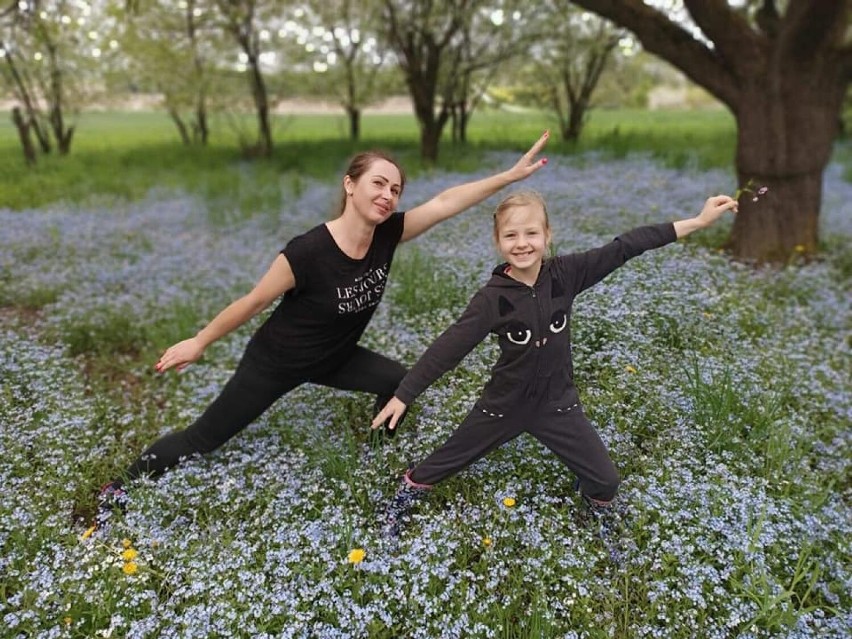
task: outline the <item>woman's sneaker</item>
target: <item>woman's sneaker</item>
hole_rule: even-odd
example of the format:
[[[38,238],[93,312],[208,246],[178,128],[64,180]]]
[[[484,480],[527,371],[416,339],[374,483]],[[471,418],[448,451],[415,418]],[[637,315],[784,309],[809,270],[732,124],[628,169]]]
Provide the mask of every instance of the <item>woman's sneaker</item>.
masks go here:
[[[129,501],[128,493],[120,480],[116,480],[102,485],[97,497],[97,510],[93,526],[97,529],[101,529],[107,524],[117,509],[122,513],[126,512],[127,505]]]

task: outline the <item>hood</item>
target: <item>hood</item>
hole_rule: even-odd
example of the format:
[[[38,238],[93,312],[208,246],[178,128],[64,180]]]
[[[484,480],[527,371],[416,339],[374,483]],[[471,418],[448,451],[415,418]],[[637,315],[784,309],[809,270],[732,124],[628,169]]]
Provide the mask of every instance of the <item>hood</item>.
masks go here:
[[[492,272],[490,280],[486,284],[487,287],[507,288],[529,288],[527,285],[509,276],[505,272],[509,264],[504,262],[495,267]],[[537,288],[541,282],[544,275],[550,271],[553,265],[553,258],[546,258],[543,262],[534,287]]]

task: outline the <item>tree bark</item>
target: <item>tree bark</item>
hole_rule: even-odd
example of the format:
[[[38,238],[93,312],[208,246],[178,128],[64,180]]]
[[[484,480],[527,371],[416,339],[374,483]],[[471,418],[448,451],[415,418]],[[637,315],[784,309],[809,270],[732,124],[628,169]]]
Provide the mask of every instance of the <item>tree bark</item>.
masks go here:
[[[207,114],[205,96],[203,92],[198,99],[196,110],[195,136],[203,147],[208,144],[209,134],[209,128]]]
[[[257,56],[252,54],[249,58],[251,73],[252,94],[254,99],[258,119],[259,133],[259,137],[257,150],[258,154],[264,157],[272,156],[273,144],[269,116],[269,107],[266,87]]]
[[[30,123],[26,121],[22,115],[19,107],[14,107],[12,111],[12,119],[18,131],[19,136],[26,163],[29,167],[35,165],[36,161],[36,153],[32,141],[30,133],[31,129]]]
[[[191,139],[186,125],[177,109],[172,106],[168,106],[167,109],[169,115],[178,130],[182,143],[186,146],[191,146]]]
[[[421,158],[429,163],[436,163],[439,153],[439,144],[441,135],[446,118],[439,125],[437,120],[433,118],[432,120],[425,122],[421,121],[421,134],[420,138]]]
[[[29,82],[24,77],[17,66],[13,55],[10,51],[5,58],[17,96],[24,105],[28,122],[39,143],[42,153],[46,154],[51,152],[52,148],[48,132],[42,129],[39,119],[39,114],[36,105],[36,98]],[[0,40],[0,48],[9,51],[8,45]]]
[[[360,119],[361,113],[359,108],[350,105],[345,108],[349,119],[350,131],[350,140],[356,141],[360,139]]]

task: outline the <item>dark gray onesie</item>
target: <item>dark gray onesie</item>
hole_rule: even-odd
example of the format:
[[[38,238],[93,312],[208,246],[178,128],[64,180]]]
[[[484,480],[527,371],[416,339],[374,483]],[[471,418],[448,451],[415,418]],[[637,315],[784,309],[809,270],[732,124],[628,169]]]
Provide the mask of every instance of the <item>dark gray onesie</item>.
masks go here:
[[[407,406],[433,382],[453,368],[489,334],[496,334],[501,353],[477,403],[459,427],[441,447],[413,469],[408,478],[419,484],[431,485],[453,475],[506,442],[527,431],[553,451],[578,476],[583,494],[606,502],[614,497],[620,480],[604,444],[584,414],[573,378],[570,332],[572,302],[576,295],[598,282],[632,257],[674,241],[676,236],[672,223],[635,228],[598,249],[545,259],[535,285],[529,286],[506,275],[507,264],[498,265],[487,285],[475,294],[462,316],[431,345],[400,384],[395,394]]]

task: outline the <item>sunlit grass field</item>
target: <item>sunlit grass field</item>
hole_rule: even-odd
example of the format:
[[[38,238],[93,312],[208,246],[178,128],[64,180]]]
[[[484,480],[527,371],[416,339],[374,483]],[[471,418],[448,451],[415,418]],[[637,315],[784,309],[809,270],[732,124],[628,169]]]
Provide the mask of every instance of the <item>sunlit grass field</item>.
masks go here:
[[[270,160],[249,162],[241,158],[235,126],[223,118],[215,119],[209,148],[187,148],[181,145],[175,128],[164,113],[117,113],[87,112],[80,115],[70,156],[64,158],[49,156],[41,158],[36,169],[25,168],[16,133],[9,121],[0,122],[0,206],[21,209],[57,200],[82,201],[96,194],[112,194],[135,200],[152,189],[187,189],[221,206],[250,210],[276,203],[286,183],[310,177],[324,179],[342,172],[347,158],[358,150],[376,147],[388,149],[398,156],[413,176],[433,169],[420,161],[416,120],[410,115],[367,115],[363,118],[362,139],[354,144],[348,138],[348,123],[343,115],[298,115],[277,117],[274,122],[275,154]],[[617,111],[593,111],[584,135],[577,145],[562,144],[555,133],[547,151],[551,154],[577,154],[593,149],[614,157],[624,157],[628,152],[648,151],[670,166],[730,166],[734,147],[733,119],[724,111],[658,112],[621,110]],[[469,145],[454,145],[446,133],[437,168],[469,172],[481,165],[483,150],[526,149],[546,127],[556,131],[556,122],[542,112],[507,113],[493,110],[475,114],[469,128]],[[239,122],[240,132],[253,140],[252,119]]]
[[[23,637],[564,638],[840,638],[852,626],[850,468],[852,345],[849,341],[852,189],[838,164],[827,171],[821,224],[825,250],[819,260],[770,271],[734,264],[712,247],[728,226],[638,257],[578,299],[572,325],[576,377],[586,412],[601,433],[621,474],[622,563],[615,565],[593,531],[579,523],[581,506],[562,464],[532,439],[523,437],[436,488],[396,547],[380,540],[378,516],[406,466],[432,451],[464,417],[488,376],[496,348],[487,342],[420,398],[396,439],[382,442],[368,436],[372,398],[308,385],[295,390],[236,439],[207,457],[189,460],[163,477],[130,484],[131,507],[107,530],[83,541],[98,485],[115,476],[156,437],[193,421],[227,381],[257,321],[213,345],[202,360],[182,374],[154,375],[153,364],[164,347],[195,332],[229,301],[249,290],[288,239],[329,217],[343,163],[351,151],[341,119],[325,116],[283,122],[275,157],[266,163],[241,161],[233,141],[216,141],[210,149],[182,149],[162,115],[85,115],[71,158],[49,160],[33,172],[22,171],[8,124],[0,124],[2,195],[0,214],[0,637]],[[599,112],[588,125],[599,146],[578,151],[550,143],[550,164],[527,182],[548,200],[557,252],[595,247],[630,227],[696,214],[707,194],[734,190],[725,114],[630,115]],[[362,343],[409,365],[454,320],[497,261],[489,237],[494,198],[399,249],[382,303]],[[389,147],[405,158],[413,174],[401,208],[498,167],[508,166],[548,122],[494,114],[471,126],[471,148],[461,151],[446,143],[437,169],[417,165],[416,130],[403,118],[366,119],[363,146]]]

